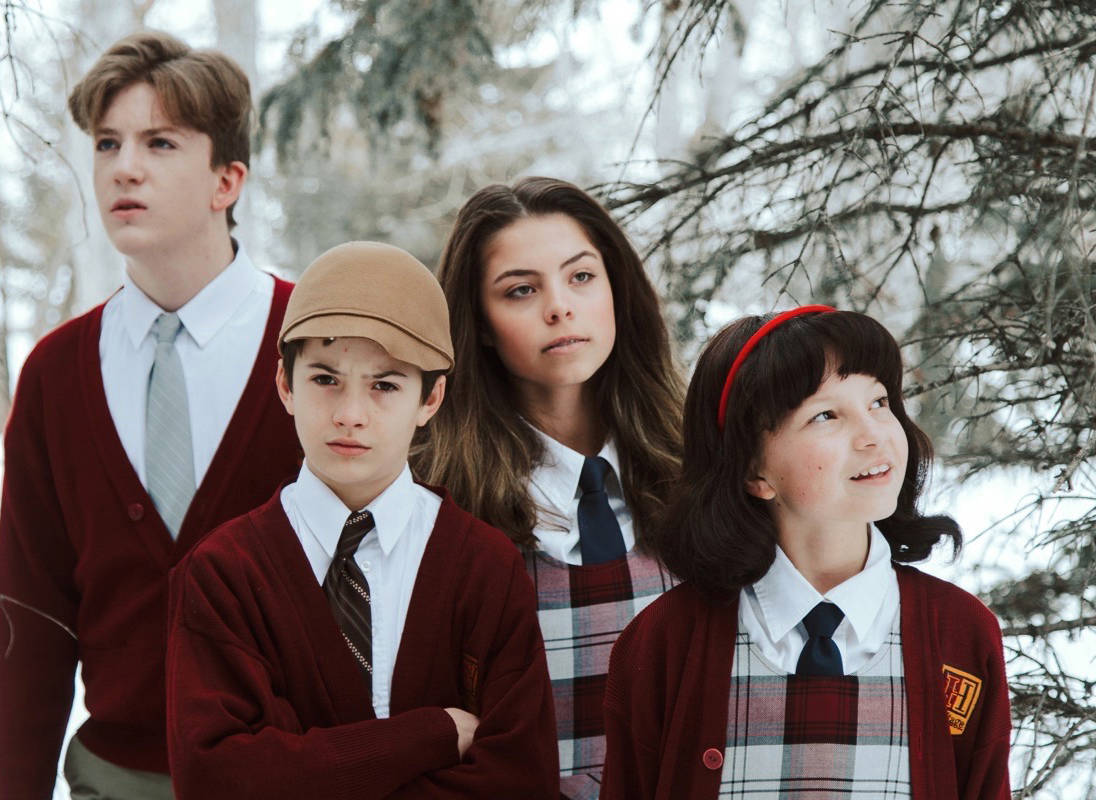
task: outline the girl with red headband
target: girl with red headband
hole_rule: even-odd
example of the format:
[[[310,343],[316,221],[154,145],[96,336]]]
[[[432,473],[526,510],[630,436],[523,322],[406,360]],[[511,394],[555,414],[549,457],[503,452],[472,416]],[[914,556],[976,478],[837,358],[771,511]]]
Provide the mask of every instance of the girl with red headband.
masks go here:
[[[907,565],[925,558],[942,539],[958,550],[962,534],[951,517],[922,515],[916,507],[931,462],[932,445],[903,409],[900,348],[883,326],[865,315],[809,305],[774,317],[743,317],[716,334],[700,357],[685,402],[683,469],[656,540],[656,551],[683,583],[654,602],[622,634],[613,650],[605,703],[608,748],[601,797],[605,800],[657,798],[914,798],[918,800],[1007,800],[1010,718],[1000,630],[994,615],[971,594]]]
[[[605,748],[603,695],[612,644],[634,615],[674,583],[666,570],[648,554],[653,521],[664,508],[670,485],[680,468],[683,383],[674,364],[657,297],[637,253],[615,221],[593,198],[569,182],[533,176],[510,186],[495,183],[476,192],[460,209],[437,272],[449,305],[455,356],[447,397],[413,465],[424,481],[444,486],[471,512],[507,533],[521,550],[538,595],[538,614],[553,688],[563,797],[585,800],[597,797]]]

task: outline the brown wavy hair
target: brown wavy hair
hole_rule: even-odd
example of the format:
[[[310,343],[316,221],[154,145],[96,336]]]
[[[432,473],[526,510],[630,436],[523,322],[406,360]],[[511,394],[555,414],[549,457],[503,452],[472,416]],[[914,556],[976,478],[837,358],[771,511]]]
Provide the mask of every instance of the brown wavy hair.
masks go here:
[[[485,320],[480,295],[485,246],[498,232],[521,218],[563,213],[578,223],[602,256],[612,288],[616,329],[615,344],[607,360],[592,378],[596,408],[607,435],[615,441],[621,464],[621,484],[635,523],[637,546],[648,550],[652,532],[652,522],[664,506],[672,480],[680,468],[683,383],[673,358],[658,299],[639,257],[622,230],[599,203],[572,183],[545,177],[528,177],[511,186],[496,183],[479,190],[462,206],[444,249],[438,275],[449,305],[456,366],[448,378],[447,397],[428,429],[420,429],[412,455],[413,467],[425,481],[446,486],[461,506],[507,533],[518,546],[534,549],[537,509],[527,489],[531,473],[543,457],[543,444],[522,416],[510,376],[494,349],[484,343]]]
[[[902,393],[903,369],[898,345],[889,332],[872,317],[854,312],[837,311],[793,317],[767,334],[745,360],[736,375],[728,399],[724,430],[718,429],[717,410],[727,372],[746,340],[774,315],[744,317],[725,327],[710,340],[698,361],[684,404],[684,465],[655,536],[655,551],[674,574],[692,583],[713,600],[728,601],[765,574],[775,558],[778,533],[767,503],[748,493],[747,483],[760,455],[763,432],[776,430],[785,418],[816,391],[833,368],[839,375],[862,374],[875,377],[886,389],[890,408],[905,433],[910,450],[895,513],[875,523],[889,542],[893,561],[906,562],[924,560],[941,539],[950,539],[956,555],[963,539],[958,525],[950,516],[922,516],[916,506],[931,467],[933,452],[931,442],[905,412]]]

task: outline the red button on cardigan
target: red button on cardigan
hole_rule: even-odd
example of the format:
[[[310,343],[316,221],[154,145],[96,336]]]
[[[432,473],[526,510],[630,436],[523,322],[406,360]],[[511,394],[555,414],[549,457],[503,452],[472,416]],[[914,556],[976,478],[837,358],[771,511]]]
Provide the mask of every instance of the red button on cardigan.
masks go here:
[[[141,520],[144,515],[144,509],[142,504],[138,503],[133,503],[128,506],[128,514],[130,519],[135,522]]]
[[[716,748],[709,748],[702,754],[702,761],[705,767],[711,770],[719,769],[723,763],[723,755],[722,751]]]

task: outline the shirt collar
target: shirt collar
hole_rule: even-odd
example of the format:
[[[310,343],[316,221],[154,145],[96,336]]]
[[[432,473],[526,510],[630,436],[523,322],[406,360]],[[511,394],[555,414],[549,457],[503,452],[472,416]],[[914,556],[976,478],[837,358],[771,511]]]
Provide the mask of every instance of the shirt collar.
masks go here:
[[[254,266],[241,244],[237,245],[235,257],[229,265],[183,306],[177,312],[186,331],[200,347],[204,347],[234,316],[258,283],[261,274]],[[122,292],[122,312],[125,328],[134,347],[137,348],[149,333],[154,322],[163,310],[137,286],[127,274],[124,280]]]
[[[882,598],[885,594],[892,570],[890,545],[878,528],[872,523],[868,557],[862,570],[828,592],[825,598],[836,604],[844,612],[859,640],[863,641],[881,609],[880,603],[865,602],[864,598]]]
[[[870,539],[868,557],[862,570],[822,596],[797,569],[778,545],[773,563],[763,577],[752,585],[761,611],[761,619],[773,641],[782,640],[818,602],[829,601],[837,605],[845,615],[859,640],[864,640],[881,607],[878,603],[865,602],[864,597],[882,597],[885,593],[890,569],[890,548],[888,542],[873,523],[870,527]]]
[[[121,307],[124,326],[134,348],[138,348],[149,333],[154,322],[163,310],[137,286],[127,274],[124,280],[121,292]]]
[[[302,467],[295,488],[296,500],[301,516],[326,553],[333,558],[344,525],[351,511],[326,484],[311,472],[306,462]],[[409,467],[405,464],[398,476],[381,494],[365,507],[373,514],[376,536],[384,554],[388,555],[401,537],[412,515],[414,482]]]
[[[537,429],[533,429],[544,444],[544,457],[534,470],[531,479],[538,487],[556,510],[565,512],[579,492],[579,479],[586,457]],[[608,439],[597,455],[606,459],[611,467],[613,476],[620,476],[619,457],[613,441]]]

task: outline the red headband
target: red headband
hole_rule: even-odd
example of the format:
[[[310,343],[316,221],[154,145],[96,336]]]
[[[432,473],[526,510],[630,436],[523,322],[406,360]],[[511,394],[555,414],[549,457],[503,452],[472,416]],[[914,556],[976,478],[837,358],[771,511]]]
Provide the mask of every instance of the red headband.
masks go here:
[[[790,319],[808,313],[831,312],[837,309],[824,305],[806,305],[781,313],[763,325],[750,337],[738,353],[728,373],[722,392],[719,404],[717,419],[718,426],[721,431],[724,427],[727,402],[732,384],[737,372],[746,358],[762,339],[774,329]]]

